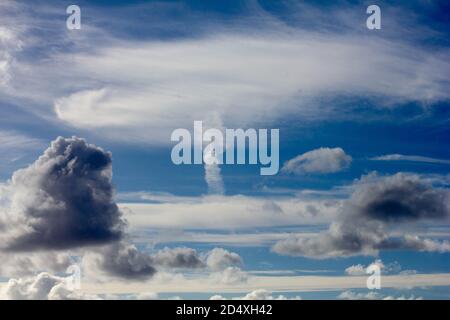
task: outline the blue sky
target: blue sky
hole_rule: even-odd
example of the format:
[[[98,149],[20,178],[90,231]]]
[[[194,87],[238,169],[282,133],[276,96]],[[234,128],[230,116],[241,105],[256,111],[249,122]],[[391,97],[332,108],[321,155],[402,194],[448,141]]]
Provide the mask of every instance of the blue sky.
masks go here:
[[[450,124],[449,5],[444,1],[250,1],[76,1],[81,9],[81,30],[66,30],[66,1],[6,1],[0,8],[0,212],[12,217],[24,188],[11,178],[17,170],[31,165],[57,137],[77,137],[112,153],[114,199],[128,225],[124,239],[142,255],[149,254],[153,262],[180,247],[193,249],[203,268],[173,267],[169,262],[153,265],[158,272],[143,283],[111,276],[92,267],[90,257],[103,251],[103,247],[44,248],[47,255],[75,257],[82,265],[86,294],[139,294],[152,291],[160,297],[205,298],[218,294],[227,298],[244,296],[258,289],[267,290],[268,297],[297,297],[318,299],[407,297],[448,299],[450,280],[450,172]],[[193,131],[193,120],[202,120],[208,127],[280,129],[280,167],[287,166],[275,176],[260,176],[258,165],[222,165],[216,178],[223,182],[223,193],[215,194],[205,177],[205,165],[174,165],[171,160],[171,132],[179,127]],[[350,266],[367,266],[374,262],[381,265],[387,286],[374,293],[365,288],[365,275],[348,272]],[[382,14],[382,30],[366,29],[366,7],[371,4],[379,4]],[[241,263],[232,263],[221,256],[222,268],[211,267],[207,261],[216,247],[240,256]],[[61,276],[64,270],[29,262],[32,276],[44,271]],[[6,266],[0,273],[3,279],[26,277],[31,274],[12,274]],[[362,246],[355,249],[346,243],[348,236]],[[118,282],[114,288],[103,284],[106,278]],[[317,277],[302,285],[303,277]],[[418,280],[422,274],[428,278],[425,283]],[[41,251],[32,253],[39,262]],[[284,281],[294,283],[287,289]]]

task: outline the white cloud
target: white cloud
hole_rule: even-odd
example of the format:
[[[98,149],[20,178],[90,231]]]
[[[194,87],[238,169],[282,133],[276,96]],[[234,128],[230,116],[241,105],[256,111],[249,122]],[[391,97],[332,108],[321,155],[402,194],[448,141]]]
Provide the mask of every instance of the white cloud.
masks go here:
[[[82,33],[69,33],[54,19],[43,19],[23,5],[2,1],[1,19],[8,27],[0,28],[0,46],[1,76],[7,73],[8,85],[0,88],[2,97],[23,105],[23,109],[59,124],[63,123],[123,142],[169,143],[170,132],[175,128],[191,126],[194,119],[209,119],[217,114],[225,126],[242,127],[271,124],[279,118],[297,116],[306,121],[334,117],[347,117],[346,110],[332,103],[335,97],[353,95],[366,98],[377,98],[377,105],[390,105],[394,102],[420,101],[425,104],[450,99],[448,89],[450,64],[448,60],[448,49],[433,50],[414,45],[409,28],[405,27],[402,15],[397,15],[391,32],[384,37],[366,37],[365,33],[355,31],[358,19],[353,10],[343,9],[324,13],[313,6],[290,4],[293,16],[306,25],[317,25],[317,20],[328,21],[318,29],[290,27],[257,5],[253,5],[246,19],[232,22],[243,29],[229,28],[206,21],[200,23],[203,31],[198,34],[194,31],[188,37],[167,40],[118,38],[111,31],[92,24],[84,24]],[[96,12],[99,21],[105,21],[118,11]],[[416,26],[414,35],[426,38],[432,32]],[[42,5],[39,9],[46,14],[55,15],[57,11],[54,7]],[[15,46],[23,41],[27,43],[19,49],[25,53],[17,56]],[[167,26],[164,21],[156,20],[158,28]],[[142,10],[142,7],[126,6],[126,10]],[[39,51],[46,45],[52,47],[47,53]],[[334,23],[342,28],[337,31],[331,27]],[[136,21],[136,29],[142,26]],[[33,31],[40,29],[42,34]]]
[[[244,271],[237,267],[228,267],[224,269],[223,270],[211,273],[209,277],[212,282],[215,283],[222,285],[233,285],[237,284],[244,283],[248,280],[248,274]]]
[[[393,296],[385,296],[375,291],[370,291],[366,293],[357,293],[353,291],[345,291],[341,293],[340,293],[338,297],[338,299],[349,300],[423,300],[423,298],[421,297],[416,297],[412,295],[409,297],[401,296],[397,297]]]
[[[333,276],[256,276],[248,275],[248,280],[228,283],[213,280],[209,274],[195,274],[185,277],[181,274],[169,274],[162,272],[156,274],[154,278],[144,281],[118,281],[111,279],[105,282],[91,282],[83,276],[79,294],[92,295],[99,297],[106,295],[124,295],[144,293],[148,293],[150,287],[153,292],[164,293],[175,293],[179,294],[196,292],[216,294],[249,292],[263,288],[271,292],[300,292],[366,289],[366,276],[359,277]],[[410,274],[406,275],[391,275],[383,276],[382,288],[404,288],[446,286],[450,286],[450,274]],[[0,291],[6,287],[8,283],[0,283]]]
[[[264,36],[223,34],[200,39],[165,42],[126,43],[116,46],[99,48],[95,54],[71,54],[71,78],[76,79],[88,79],[95,84],[90,89],[76,91],[69,95],[63,95],[54,102],[58,118],[76,127],[90,129],[104,128],[116,138],[120,138],[115,130],[127,131],[147,142],[168,143],[170,134],[166,130],[192,125],[193,120],[207,118],[218,112],[233,125],[250,125],[260,121],[271,121],[294,111],[306,118],[326,117],[331,110],[325,106],[312,102],[330,94],[351,92],[356,95],[388,97],[405,101],[418,100],[432,101],[449,98],[445,80],[450,70],[449,63],[433,53],[387,41],[364,40],[350,36],[334,37],[312,33],[292,31],[290,35],[281,33],[268,33]],[[57,59],[63,61],[68,58],[62,56]],[[150,136],[147,128],[153,128]]]
[[[387,155],[386,155],[370,158],[370,160],[381,161],[401,161],[422,162],[427,163],[446,164],[450,164],[450,160],[434,158],[422,156],[414,155],[391,154],[389,154]]]
[[[228,267],[238,266],[242,266],[243,262],[241,257],[237,253],[226,250],[222,248],[215,248],[209,252],[206,257],[206,263],[208,267],[214,270],[222,270]]]
[[[264,289],[259,289],[249,293],[240,299],[245,300],[301,300],[301,298],[297,296],[291,299],[289,299],[282,295],[276,296],[272,296],[272,293]]]
[[[397,262],[394,262],[386,264],[380,259],[376,259],[375,261],[366,267],[364,265],[360,264],[353,265],[345,269],[345,273],[348,275],[353,276],[358,276],[367,275],[366,271],[370,266],[374,265],[378,266],[383,274],[396,274],[401,273],[402,267],[401,269],[401,265]],[[408,274],[417,273],[412,270],[405,270],[406,272],[402,274]]]
[[[345,269],[345,273],[351,276],[358,276],[365,275],[366,273],[366,267],[365,267],[361,264],[356,264],[358,265],[353,265]]]
[[[352,160],[351,156],[347,155],[342,148],[320,148],[305,153],[294,158],[286,162],[282,168],[282,172],[298,174],[319,173],[332,173],[340,171],[346,168],[350,165]]]
[[[158,294],[153,292],[145,292],[143,293],[137,294],[131,297],[131,299],[138,300],[158,300],[159,298]]]
[[[83,43],[97,45],[88,47],[89,51],[74,42],[74,51],[53,53],[38,62],[21,57],[19,63],[8,66],[9,84],[3,93],[17,100],[36,101],[27,109],[48,118],[55,111],[57,119],[77,128],[87,129],[124,142],[144,141],[150,143],[169,143],[170,132],[175,128],[191,126],[194,119],[209,119],[216,114],[228,126],[252,126],[262,123],[271,123],[277,119],[294,114],[308,120],[328,118],[331,114],[344,117],[342,110],[329,104],[333,97],[350,93],[357,96],[378,97],[380,103],[416,101],[429,102],[448,100],[450,96],[447,89],[450,66],[446,52],[433,52],[397,41],[377,38],[371,39],[347,32],[340,35],[295,29],[279,24],[274,24],[250,33],[214,32],[207,36],[166,41],[147,40],[135,41],[114,38],[104,30],[88,28],[83,32]],[[42,44],[43,39],[36,39],[23,50],[32,52],[34,43]],[[27,20],[16,12],[13,18]],[[3,38],[8,38],[7,33],[3,32]],[[25,84],[28,90],[21,90]]]
[[[48,273],[40,273],[35,277],[14,279],[10,279],[6,285],[0,291],[0,299],[5,300],[65,300],[98,299],[98,296],[85,294],[72,289],[69,281],[72,281],[68,278],[64,278],[52,275]]]
[[[297,296],[290,298],[288,298],[283,295],[274,296],[271,292],[264,289],[258,289],[248,293],[248,294],[242,297],[234,297],[230,299],[233,300],[301,300],[301,296]],[[227,300],[226,298],[220,295],[214,295],[209,298],[209,300]]]
[[[0,89],[6,89],[7,86],[12,76],[11,71],[11,65],[14,59],[14,54],[21,50],[21,41],[19,38],[17,33],[12,29],[8,27],[0,25]]]

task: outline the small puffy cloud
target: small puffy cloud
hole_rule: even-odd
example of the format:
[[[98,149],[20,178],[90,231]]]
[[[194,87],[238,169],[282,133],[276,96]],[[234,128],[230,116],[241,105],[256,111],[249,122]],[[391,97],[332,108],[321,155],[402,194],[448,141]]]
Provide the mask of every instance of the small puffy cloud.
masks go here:
[[[4,249],[18,251],[64,249],[74,248],[83,246],[103,244],[119,240],[122,236],[125,223],[122,219],[122,215],[113,199],[112,170],[111,154],[78,138],[66,138],[57,138],[38,160],[28,167],[15,172],[9,186],[11,196],[9,203],[0,218],[0,230],[3,230],[0,240]]]
[[[416,296],[412,295],[409,297],[401,296],[397,297],[393,296],[384,296],[381,294],[375,291],[370,291],[366,293],[358,293],[351,291],[345,291],[341,293],[340,293],[338,297],[338,299],[347,300],[423,300],[423,298],[421,297],[414,297]]]
[[[230,299],[235,300],[301,300],[301,296],[296,296],[291,298],[287,298],[286,296],[281,295],[275,296],[271,294],[273,293],[269,291],[264,289],[258,289],[249,293],[242,297],[234,297]],[[209,300],[227,300],[226,298],[220,295],[214,295],[209,298]]]
[[[245,300],[300,300],[302,299],[298,296],[292,298],[288,298],[282,295],[274,296],[273,296],[271,292],[264,289],[259,289],[249,293],[240,299]]]
[[[321,174],[338,172],[350,166],[352,161],[352,157],[346,154],[344,150],[338,147],[339,148],[321,148],[310,151],[296,157],[286,162],[282,168],[282,172],[300,175],[312,173],[317,173]]]
[[[382,260],[378,259],[366,267],[364,265],[360,264],[353,265],[345,269],[345,273],[350,276],[359,276],[366,275],[366,270],[372,266],[373,265],[377,265],[384,275],[385,274],[394,274],[401,273],[401,266],[398,262],[394,262],[386,264],[382,262]],[[409,270],[410,273],[413,270]]]
[[[227,267],[227,268],[221,271],[211,273],[210,276],[211,281],[215,283],[224,284],[226,285],[237,284],[245,282],[248,280],[248,274],[244,271],[237,267]]]
[[[207,267],[215,272],[211,273],[210,278],[213,282],[223,284],[233,284],[246,282],[248,279],[248,274],[240,268],[243,264],[243,260],[237,253],[231,252],[222,248],[215,248],[208,252],[205,259]]]
[[[217,270],[222,270],[228,267],[238,266],[242,266],[243,262],[241,257],[237,253],[231,252],[221,248],[215,248],[209,252],[206,257],[206,264],[210,269]]]
[[[400,228],[424,221],[446,221],[449,216],[449,191],[445,189],[435,188],[415,175],[399,173],[389,177],[378,177],[375,173],[364,177],[355,185],[355,190],[350,199],[346,202],[336,220],[330,226],[328,230],[316,236],[306,238],[292,233],[288,238],[277,242],[272,249],[281,254],[319,258],[325,258],[358,255],[375,255],[381,250],[398,249],[423,251],[450,252],[450,243],[446,241],[440,242],[430,239],[424,239],[414,235],[406,234],[400,237],[391,235],[393,227]]]
[[[352,276],[358,276],[365,275],[366,273],[366,267],[365,267],[361,264],[356,264],[358,265],[353,265],[349,267],[346,268],[345,271],[346,274]]]

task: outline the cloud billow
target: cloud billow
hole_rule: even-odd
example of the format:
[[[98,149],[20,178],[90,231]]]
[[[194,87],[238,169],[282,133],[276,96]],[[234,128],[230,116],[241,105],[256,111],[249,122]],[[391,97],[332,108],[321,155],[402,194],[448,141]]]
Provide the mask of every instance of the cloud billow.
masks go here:
[[[374,174],[363,177],[356,185],[354,193],[344,206],[336,221],[331,224],[328,230],[314,237],[303,237],[293,234],[287,238],[276,243],[273,248],[275,252],[286,255],[303,256],[314,258],[325,258],[358,255],[375,255],[381,250],[393,250],[397,249],[408,250],[446,252],[450,251],[450,243],[421,238],[404,232],[405,228],[409,225],[429,221],[445,221],[450,217],[449,191],[445,189],[435,188],[425,182],[416,175],[399,173],[392,176],[381,178]],[[404,235],[399,237],[392,234],[393,229],[402,229]]]

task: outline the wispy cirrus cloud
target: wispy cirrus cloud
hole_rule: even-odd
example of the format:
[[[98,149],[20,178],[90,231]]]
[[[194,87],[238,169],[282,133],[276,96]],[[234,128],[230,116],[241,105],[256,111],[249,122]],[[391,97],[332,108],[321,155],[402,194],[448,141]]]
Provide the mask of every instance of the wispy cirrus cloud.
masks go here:
[[[2,93],[17,103],[23,101],[35,101],[28,108],[28,112],[36,112],[60,125],[66,125],[98,134],[123,142],[143,141],[156,144],[168,144],[171,129],[190,126],[195,119],[207,119],[218,113],[225,126],[252,126],[295,115],[305,120],[326,119],[330,117],[346,117],[344,106],[336,106],[330,102],[341,96],[351,96],[377,100],[377,105],[391,105],[415,101],[427,104],[449,100],[448,87],[450,65],[446,48],[427,49],[410,41],[402,41],[402,32],[385,38],[370,37],[347,26],[338,34],[331,32],[329,28],[300,28],[284,23],[255,4],[248,14],[248,23],[239,24],[237,28],[226,28],[208,21],[205,27],[216,32],[192,34],[177,38],[161,39],[147,38],[131,40],[93,25],[86,25],[79,36],[65,34],[65,30],[53,31],[56,35],[42,40],[61,41],[51,53],[43,53],[39,63],[28,59],[39,41],[31,41],[23,48],[24,52],[10,68],[8,86]],[[337,21],[341,27],[348,13],[337,9],[327,13],[330,21]],[[33,19],[33,15],[16,12],[17,19]],[[313,8],[297,8],[299,13],[318,12]],[[312,26],[315,14],[311,14],[305,23]],[[60,30],[54,26],[45,26],[45,31]],[[98,12],[102,20],[106,11]],[[70,66],[70,72],[65,72],[66,66]],[[19,90],[25,85],[27,90]]]
[[[386,154],[388,155],[384,155],[370,158],[370,160],[379,161],[403,161],[420,162],[424,163],[443,164],[450,164],[450,160],[429,157],[416,155],[391,154]]]

